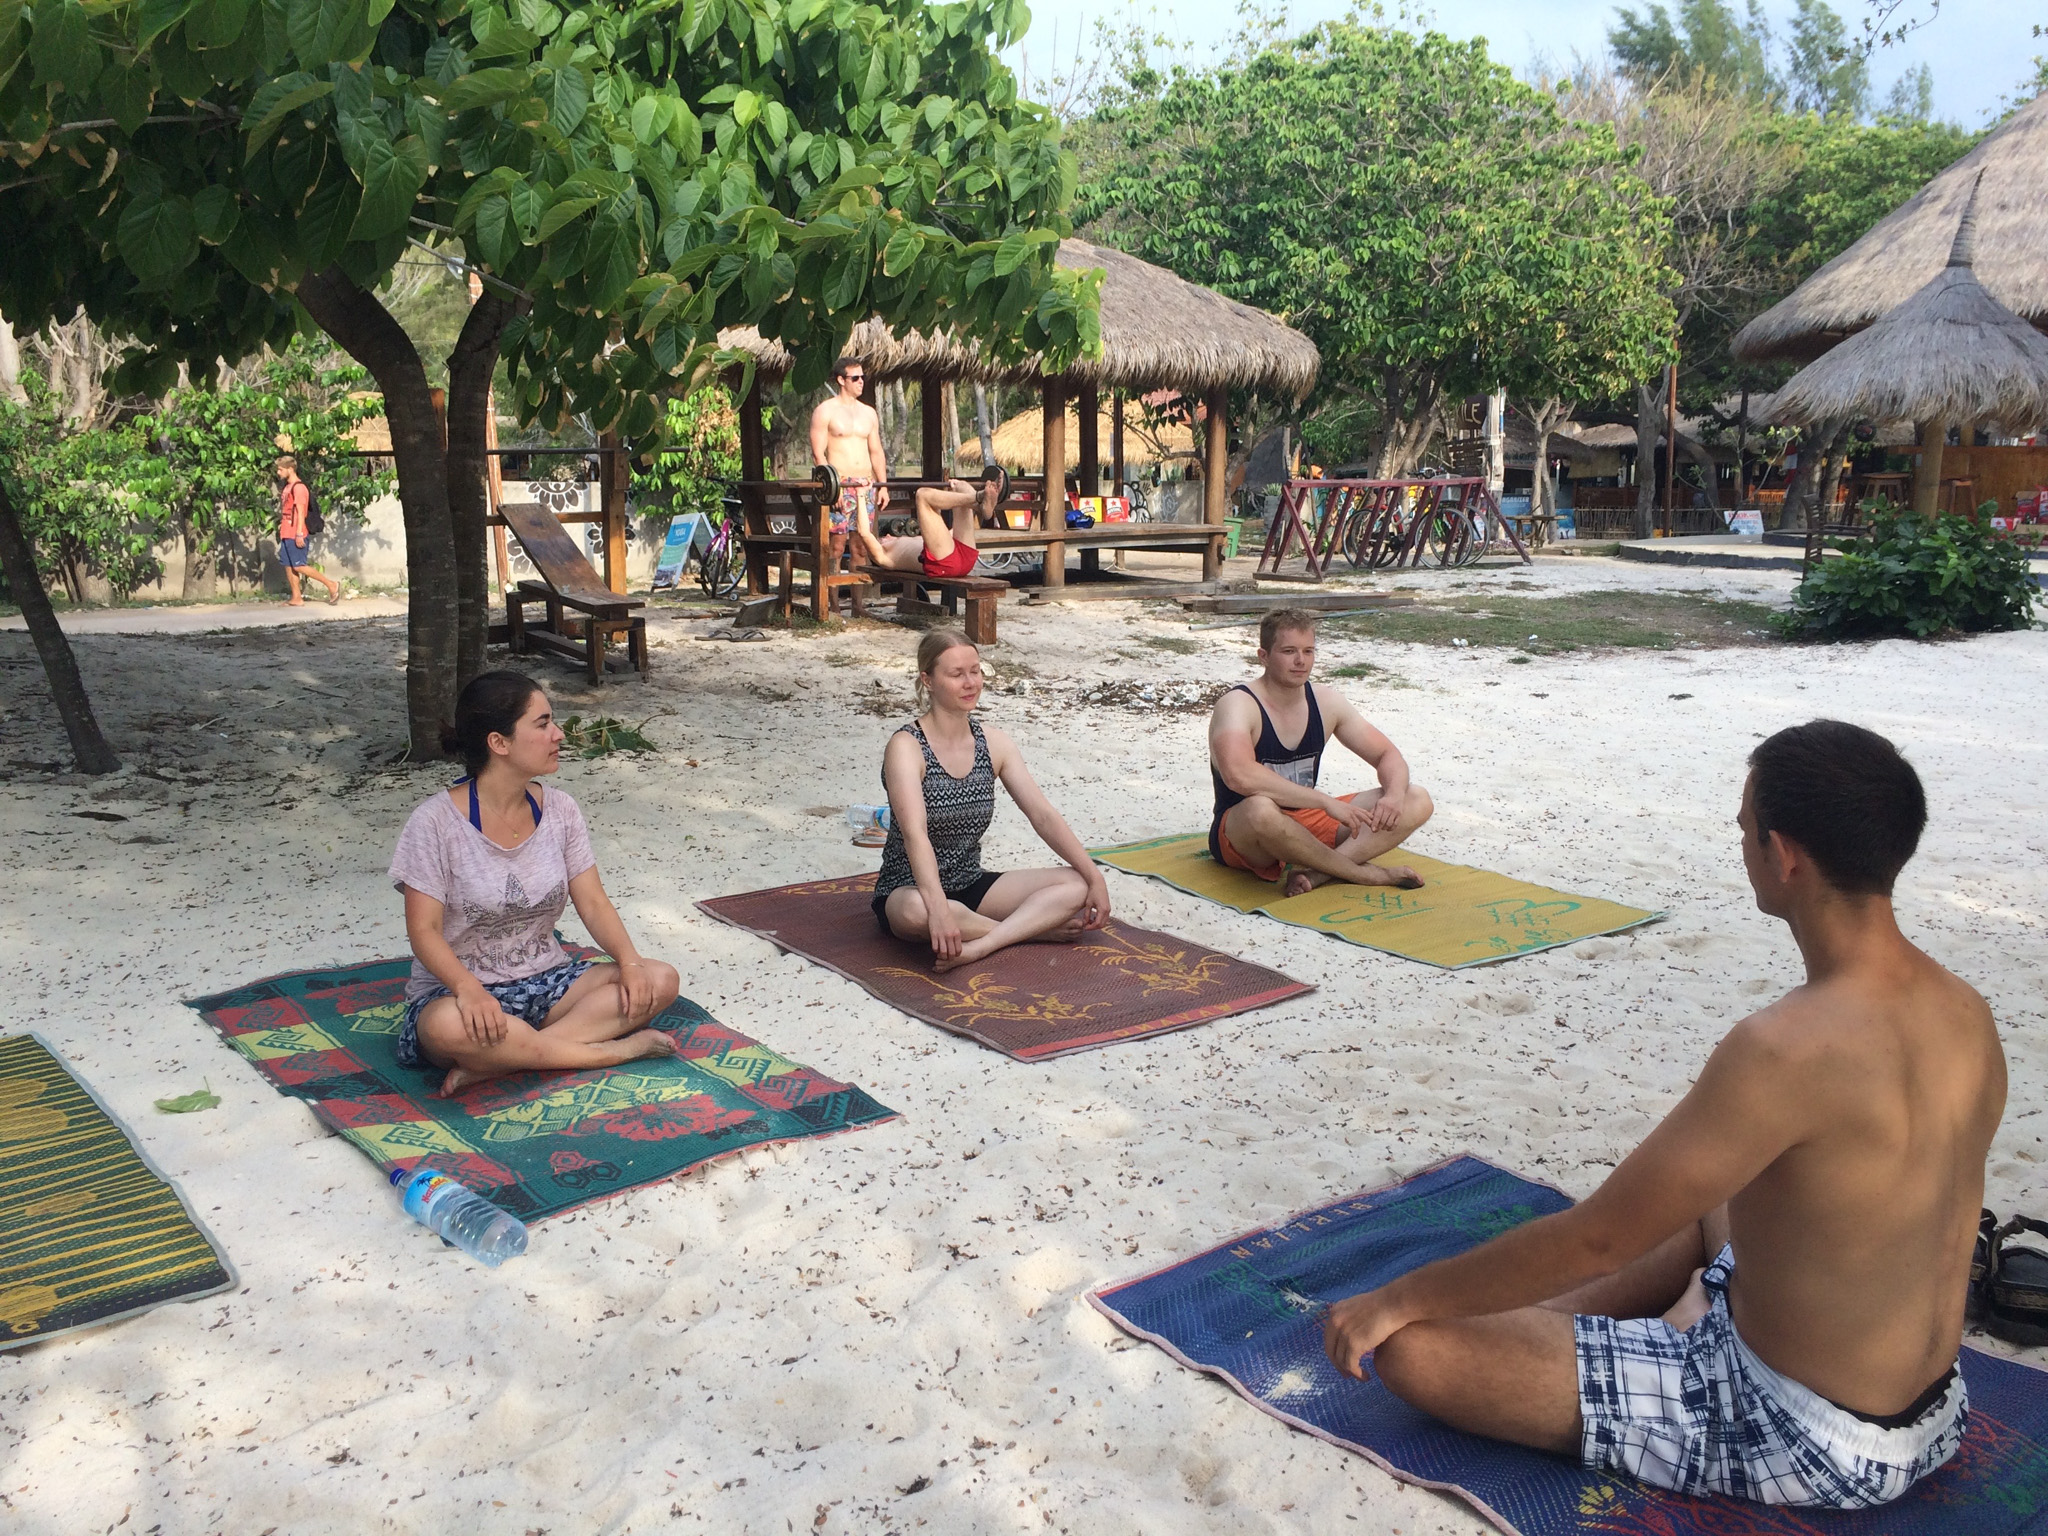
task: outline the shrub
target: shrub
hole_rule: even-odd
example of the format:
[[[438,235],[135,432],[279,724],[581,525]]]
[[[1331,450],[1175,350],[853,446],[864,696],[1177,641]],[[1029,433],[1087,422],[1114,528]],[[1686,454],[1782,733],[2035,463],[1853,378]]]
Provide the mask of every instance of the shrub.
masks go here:
[[[1788,637],[1834,640],[1904,636],[1927,638],[1946,633],[2022,629],[2032,624],[2035,593],[2025,552],[2010,539],[1992,534],[1988,523],[1996,504],[1986,503],[1975,517],[1942,513],[1927,518],[1880,498],[1863,504],[1871,523],[1872,535],[1814,566],[1803,580],[1782,623]]]

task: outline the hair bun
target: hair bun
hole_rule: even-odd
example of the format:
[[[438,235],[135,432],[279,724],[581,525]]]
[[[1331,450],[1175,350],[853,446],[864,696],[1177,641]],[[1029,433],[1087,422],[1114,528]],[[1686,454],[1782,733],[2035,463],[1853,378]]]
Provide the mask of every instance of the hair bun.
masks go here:
[[[462,736],[452,724],[444,723],[441,727],[439,734],[440,745],[444,753],[451,756],[460,755],[462,747]]]

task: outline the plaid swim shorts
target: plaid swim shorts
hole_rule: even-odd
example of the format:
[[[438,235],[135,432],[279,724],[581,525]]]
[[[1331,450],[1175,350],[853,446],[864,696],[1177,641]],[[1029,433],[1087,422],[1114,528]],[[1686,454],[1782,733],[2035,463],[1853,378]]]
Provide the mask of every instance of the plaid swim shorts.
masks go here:
[[[572,983],[597,962],[585,959],[572,959],[550,969],[512,981],[486,985],[486,989],[499,1003],[502,1011],[537,1026],[564,995]],[[446,988],[437,986],[434,990],[407,1003],[395,1049],[398,1064],[408,1067],[432,1067],[421,1054],[418,1036],[418,1020],[421,1010],[436,999],[450,995]]]
[[[1581,1455],[1585,1465],[1624,1472],[1652,1485],[1692,1496],[1727,1495],[1769,1504],[1842,1508],[1874,1507],[1892,1501],[1953,1456],[1963,1436],[1969,1403],[1959,1372],[1918,1419],[1893,1429],[1859,1417],[1770,1368],[1738,1337],[1725,1292],[1734,1267],[1733,1249],[1725,1246],[1702,1277],[1712,1308],[1684,1333],[1657,1318],[1623,1320],[1583,1314],[1574,1318],[1583,1431]]]

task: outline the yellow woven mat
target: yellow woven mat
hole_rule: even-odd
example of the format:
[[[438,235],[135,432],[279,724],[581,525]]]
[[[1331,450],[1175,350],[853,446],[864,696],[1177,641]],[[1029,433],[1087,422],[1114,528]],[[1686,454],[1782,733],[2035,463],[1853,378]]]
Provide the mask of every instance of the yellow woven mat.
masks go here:
[[[1354,943],[1448,969],[1488,963],[1632,928],[1665,915],[1516,880],[1493,872],[1439,861],[1396,848],[1376,862],[1413,867],[1427,883],[1415,890],[1332,883],[1297,897],[1283,898],[1277,885],[1211,860],[1203,834],[1187,834],[1091,850],[1098,863],[1159,880],[1196,895],[1245,912],[1259,912],[1284,922],[1325,932]]]

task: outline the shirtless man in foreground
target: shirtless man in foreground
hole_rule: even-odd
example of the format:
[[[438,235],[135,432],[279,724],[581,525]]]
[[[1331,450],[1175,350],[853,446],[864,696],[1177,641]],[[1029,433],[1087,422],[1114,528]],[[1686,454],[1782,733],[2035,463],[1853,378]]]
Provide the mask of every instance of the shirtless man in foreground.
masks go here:
[[[1332,1307],[1325,1347],[1340,1371],[1362,1380],[1362,1357],[1397,1396],[1459,1428],[1567,1455],[1690,1495],[1725,1494],[1776,1504],[1863,1508],[1891,1501],[1955,1454],[1968,1408],[1957,1360],[1988,1149],[2004,1108],[2007,1071],[1985,1000],[1900,934],[1889,895],[1927,819],[1921,783],[1888,740],[1853,725],[1822,720],[1782,731],[1755,748],[1739,817],[1745,866],[1760,910],[1786,921],[1806,963],[1807,983],[1730,1029],[1687,1096],[1587,1200]]]
[[[873,564],[908,571],[920,571],[929,577],[958,579],[972,574],[979,557],[978,546],[979,527],[994,520],[1008,489],[1008,474],[998,466],[989,466],[978,486],[955,477],[944,490],[921,485],[914,494],[920,534],[878,538],[865,510],[858,515],[854,529]]]
[[[856,522],[888,507],[887,465],[877,411],[860,399],[865,379],[865,365],[856,358],[842,356],[835,361],[832,374],[838,393],[815,407],[810,421],[810,445],[814,463],[828,464],[840,475],[841,501],[829,511],[829,565],[836,572],[840,567]]]
[[[1427,821],[1435,809],[1428,792],[1410,782],[1406,759],[1336,690],[1310,681],[1316,654],[1316,614],[1283,608],[1266,613],[1260,625],[1258,658],[1265,675],[1224,693],[1213,709],[1209,734],[1214,800],[1209,852],[1218,862],[1283,884],[1284,895],[1298,895],[1333,879],[1356,884],[1418,887],[1424,883],[1411,868],[1373,863]],[[1375,769],[1380,788],[1339,798],[1316,788],[1323,748],[1332,736]]]

